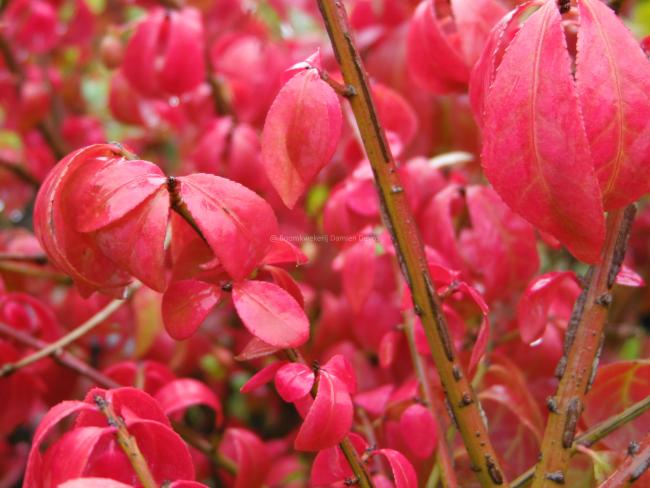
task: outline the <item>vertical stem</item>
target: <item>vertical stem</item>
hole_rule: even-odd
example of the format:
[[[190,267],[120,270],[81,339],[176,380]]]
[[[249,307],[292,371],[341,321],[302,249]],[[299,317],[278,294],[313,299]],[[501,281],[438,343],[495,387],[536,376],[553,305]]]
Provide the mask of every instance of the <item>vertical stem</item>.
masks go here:
[[[607,218],[606,238],[603,250],[602,263],[591,268],[588,274],[588,281],[582,295],[578,300],[566,334],[564,347],[565,351],[556,371],[556,375],[560,380],[546,428],[542,445],[541,459],[536,468],[533,484],[534,488],[548,488],[565,483],[565,474],[571,454],[577,424],[583,409],[584,396],[589,390],[595,375],[604,338],[603,331],[612,299],[610,291],[623,261],[630,229],[636,210],[635,206],[631,205],[625,209],[610,211]]]
[[[437,407],[426,372],[426,367],[422,359],[417,350],[415,340],[415,329],[414,318],[412,312],[408,311],[404,313],[405,321],[404,331],[406,336],[410,354],[418,382],[424,399],[428,407],[434,416],[438,429],[437,459],[433,470],[440,469],[442,485],[446,488],[456,488],[458,484],[453,464],[453,458],[445,433],[445,426]]]
[[[94,398],[96,404],[99,409],[106,417],[110,425],[116,429],[116,436],[118,443],[123,451],[126,455],[138,478],[144,488],[159,488],[140,449],[135,438],[130,434],[124,421],[121,417],[117,415],[110,404],[105,399],[97,394]]]
[[[369,83],[358,51],[354,43],[343,4],[341,0],[317,0],[337,60],[342,72],[345,83],[352,87],[348,99],[355,117],[368,158],[373,170],[384,222],[390,233],[396,250],[402,272],[410,288],[416,313],[420,316],[453,418],[457,424],[468,452],[472,467],[483,487],[507,486],[481,414],[477,397],[463,372],[449,335],[447,324],[431,280],[421,240],[396,169],[396,165],[388,145],[371,96]]]

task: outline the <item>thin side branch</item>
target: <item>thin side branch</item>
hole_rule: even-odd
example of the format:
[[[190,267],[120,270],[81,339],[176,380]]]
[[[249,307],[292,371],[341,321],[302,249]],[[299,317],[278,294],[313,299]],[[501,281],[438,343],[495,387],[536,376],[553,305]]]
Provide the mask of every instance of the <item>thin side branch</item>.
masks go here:
[[[631,487],[650,467],[650,433],[639,443],[633,442],[628,446],[627,455],[625,459],[609,478],[602,483],[599,488],[616,488]]]
[[[571,449],[571,455],[575,454],[578,446],[590,447],[613,432],[635,419],[650,409],[650,396],[632,405],[620,413],[601,422],[585,433],[577,437]],[[511,488],[523,488],[529,485],[533,478],[535,468],[532,467],[512,482]]]
[[[138,478],[144,488],[159,488],[140,449],[135,438],[129,432],[125,423],[124,419],[117,415],[110,404],[101,395],[95,395],[94,400],[98,408],[106,417],[109,424],[116,429],[115,433],[118,443],[123,451],[126,455]]]
[[[383,129],[379,121],[365,70],[348,24],[347,16],[342,2],[335,0],[317,0],[338,63],[346,85],[352,86],[356,94],[348,98],[374,175],[384,222],[392,237],[402,273],[411,291],[415,312],[420,316],[453,418],[457,424],[469,456],[474,471],[483,487],[508,486],[482,417],[478,399],[463,370],[451,340],[441,305],[433,286],[420,236],[409,206]]]
[[[127,289],[126,298],[113,300],[88,320],[53,343],[46,346],[14,363],[7,363],[0,368],[0,377],[6,376],[20,369],[30,365],[44,358],[57,354],[61,354],[64,348],[68,346],[95,328],[120,308],[127,300],[142,284],[136,283]]]
[[[606,238],[602,256],[602,263],[592,268],[587,275],[587,282],[584,293],[577,301],[573,316],[565,336],[565,350],[556,372],[560,382],[553,401],[556,408],[550,413],[543,440],[541,459],[537,466],[533,483],[533,488],[550,488],[564,483],[565,474],[571,454],[576,428],[584,406],[583,401],[594,379],[604,338],[603,331],[612,300],[611,289],[622,264],[633,219],[637,208],[632,205],[624,209],[611,211],[608,216]]]

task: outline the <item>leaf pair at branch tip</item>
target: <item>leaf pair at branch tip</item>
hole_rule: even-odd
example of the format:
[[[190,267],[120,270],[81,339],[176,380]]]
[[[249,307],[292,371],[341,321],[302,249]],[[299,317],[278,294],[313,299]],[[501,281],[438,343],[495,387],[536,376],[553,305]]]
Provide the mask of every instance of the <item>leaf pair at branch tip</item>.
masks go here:
[[[650,113],[650,64],[636,41],[610,9],[598,0],[579,0],[577,9],[579,16],[575,79],[572,75],[572,61],[567,46],[561,18],[554,2],[548,0],[518,28],[522,15],[540,2],[529,2],[511,13],[492,32],[485,51],[474,70],[471,89],[473,105],[483,129],[484,144],[482,157],[485,174],[504,201],[538,228],[558,239],[578,258],[588,263],[598,263],[605,235],[603,212],[626,206],[650,190],[650,130],[646,122]]]

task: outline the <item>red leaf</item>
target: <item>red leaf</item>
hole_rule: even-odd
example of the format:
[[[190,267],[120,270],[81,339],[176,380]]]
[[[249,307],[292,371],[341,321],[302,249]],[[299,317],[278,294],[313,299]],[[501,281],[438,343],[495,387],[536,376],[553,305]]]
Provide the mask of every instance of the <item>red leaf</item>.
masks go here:
[[[303,310],[291,295],[283,289],[272,283],[257,281],[243,281],[234,285],[232,296],[237,313],[250,333],[271,345],[282,348],[293,347],[298,347],[307,341],[309,334],[309,322]]]
[[[205,405],[211,408],[215,413],[215,421],[216,425],[220,425],[223,419],[223,414],[221,405],[219,400],[212,390],[203,383],[194,379],[186,378],[171,381],[157,391],[155,398],[167,416],[171,416],[177,412],[186,410],[188,408],[197,405]]]
[[[167,190],[163,187],[122,218],[108,226],[98,230],[95,234],[96,242],[104,254],[146,285],[156,291],[162,292],[166,289],[165,268],[165,255],[164,244],[167,228],[169,212],[169,197]]]
[[[290,363],[282,366],[275,374],[275,385],[279,395],[285,402],[293,402],[309,394],[315,380],[315,376],[313,370],[305,365],[297,363]]]
[[[499,67],[494,83],[486,98],[484,136],[482,157],[485,173],[497,192],[509,206],[541,230],[551,234],[559,240],[578,258],[588,263],[596,263],[599,259],[604,237],[604,218],[598,185],[578,104],[576,89],[571,74],[571,60],[568,53],[560,15],[555,4],[550,1],[530,16],[508,48]]]
[[[580,20],[576,61],[576,81],[586,132],[591,148],[591,154],[602,193],[604,210],[609,210],[626,206],[650,190],[650,102],[650,63],[636,40],[623,23],[609,7],[597,0],[579,0],[578,5]]]
[[[362,408],[372,415],[378,416],[382,414],[395,388],[392,384],[386,384],[386,385],[354,395],[354,403]]]
[[[438,435],[438,430],[436,422],[431,411],[422,405],[418,404],[413,404],[404,411],[400,418],[399,424],[403,439],[411,451],[419,458],[428,458],[436,447]]]
[[[70,205],[69,199],[76,192],[85,190],[76,187],[73,191],[66,186],[71,176],[82,166],[98,159],[121,160],[119,147],[107,144],[99,144],[86,147],[69,154],[50,172],[39,190],[34,207],[34,228],[36,236],[51,262],[61,270],[73,278],[83,296],[89,296],[93,291],[101,290],[121,296],[123,288],[128,284],[129,276],[104,255],[90,235],[77,232],[72,225],[77,209]]]
[[[77,231],[85,233],[92,232],[108,225],[118,220],[137,207],[152,194],[165,185],[166,179],[161,169],[152,162],[141,160],[127,160],[123,158],[96,158],[90,160],[79,168],[70,179],[68,184],[73,191],[70,197],[70,203],[75,209],[74,224]],[[77,191],[82,187],[84,191]]]
[[[394,480],[395,488],[417,488],[417,477],[414,469],[412,465],[404,455],[399,452],[392,449],[380,449],[375,452],[375,455],[381,455],[385,456],[389,463],[391,468]]]
[[[239,361],[246,361],[263,357],[273,354],[279,350],[279,348],[268,344],[256,337],[253,337],[239,354],[234,358]]]
[[[342,121],[340,103],[334,90],[320,78],[319,72],[315,69],[310,69],[294,75],[278,93],[267,115],[262,135],[262,162],[269,179],[287,207],[292,209],[308,185],[333,156],[340,136]]]
[[[451,4],[457,31],[461,34],[462,45],[464,56],[469,66],[473,66],[476,61],[480,56],[487,38],[492,28],[507,12],[503,4],[497,0],[452,0]]]
[[[40,451],[41,444],[45,438],[61,420],[70,415],[85,410],[90,411],[94,408],[87,403],[76,401],[65,401],[56,405],[46,413],[46,414],[41,420],[33,436],[30,452],[25,473],[24,488],[41,488],[41,479],[42,459]]]
[[[604,365],[599,368],[592,387],[585,398],[585,408],[583,414],[583,419],[588,429],[592,428],[598,423],[621,412],[633,404],[646,398],[650,395],[650,364],[646,361],[623,361]],[[600,441],[611,450],[623,451],[631,441],[638,441],[640,432],[648,432],[650,428],[650,412],[646,412],[632,421],[627,423]]]
[[[375,245],[374,241],[363,239],[346,250],[343,255],[342,283],[344,291],[354,311],[358,312],[365,303],[373,287],[375,278]]]
[[[627,266],[623,265],[620,270],[616,277],[615,283],[623,286],[634,287],[641,287],[645,286],[645,282],[643,278],[637,273],[632,269]]]
[[[196,174],[176,179],[180,184],[180,195],[205,238],[224,269],[236,280],[241,280],[250,274],[253,269],[260,265],[270,247],[271,236],[278,234],[278,224],[272,209],[265,201],[254,192],[235,182],[217,176],[205,174]]]
[[[339,446],[335,446],[319,451],[314,460],[311,469],[310,481],[315,486],[330,486],[337,482],[353,477],[354,475],[342,451]],[[360,456],[362,455],[369,445],[359,434],[351,433],[349,438],[354,448]]]
[[[103,398],[111,404],[116,414],[122,417],[128,424],[134,421],[145,420],[149,420],[167,427],[171,427],[171,423],[156,400],[151,396],[143,391],[136,388],[128,387],[117,388],[119,389],[107,390],[93,388],[88,392],[84,401],[94,407],[90,410],[85,410],[80,413],[75,421],[75,427],[92,426],[105,426],[107,421],[105,416],[95,408],[95,397],[99,396]]]
[[[90,458],[101,439],[107,434],[111,434],[112,430],[107,423],[105,427],[83,427],[67,432],[51,446],[47,450],[43,460],[43,478],[42,482],[43,486],[58,486],[64,481],[82,476],[84,473]]]
[[[580,291],[573,272],[551,272],[540,276],[530,282],[519,302],[517,310],[517,317],[521,338],[523,342],[530,344],[542,337],[549,322],[550,311],[553,303],[566,297],[568,308],[560,319],[567,320],[571,312],[571,308]],[[558,315],[556,310],[554,315]]]
[[[341,441],[349,431],[352,425],[353,407],[351,399],[346,387],[337,377],[321,371],[318,381],[318,391],[315,399],[304,420],[295,440],[295,449],[305,451],[318,451],[333,446]]]
[[[476,272],[480,273],[485,290],[486,299],[490,301],[495,298],[505,297],[522,288],[539,268],[539,260],[537,251],[535,231],[530,224],[509,209],[492,189],[488,187],[475,185],[466,188],[466,202],[471,220],[471,228],[461,231],[459,248],[464,258]]]
[[[409,71],[415,80],[422,86],[434,94],[440,94],[460,90],[469,78],[469,69],[460,50],[458,43],[451,44],[449,37],[443,29],[442,23],[436,14],[436,2],[429,0],[424,0],[418,6],[410,23],[407,44],[407,60]]]
[[[265,367],[250,378],[240,389],[240,393],[248,393],[264,385],[273,380],[277,371],[284,365],[288,363],[281,361],[277,361]]]
[[[165,94],[174,94],[179,95],[195,88],[205,79],[205,69],[202,22],[200,12],[192,8],[185,8],[177,10],[168,10],[161,8],[154,8],[137,27],[126,48],[123,66],[124,75],[134,87],[144,94],[153,97]]]
[[[238,467],[235,481],[234,488],[258,488],[263,485],[267,474],[270,469],[270,458],[265,445],[257,436],[247,430],[235,428],[230,428],[225,431],[223,439],[220,445],[220,452],[227,457],[235,461]]]
[[[77,478],[58,485],[61,488],[131,488],[131,486],[108,478]]]
[[[350,394],[355,394],[357,389],[357,384],[355,371],[349,360],[341,354],[336,354],[329,359],[329,360],[320,368],[335,376],[345,385]]]
[[[167,331],[174,339],[179,340],[185,339],[193,335],[209,313],[219,301],[221,297],[221,291],[218,286],[197,280],[184,280],[173,282],[164,294],[162,300],[162,311],[164,324]]]
[[[263,269],[270,274],[274,282],[290,294],[303,309],[304,307],[304,298],[299,286],[289,273],[283,269],[275,266],[265,265]]]

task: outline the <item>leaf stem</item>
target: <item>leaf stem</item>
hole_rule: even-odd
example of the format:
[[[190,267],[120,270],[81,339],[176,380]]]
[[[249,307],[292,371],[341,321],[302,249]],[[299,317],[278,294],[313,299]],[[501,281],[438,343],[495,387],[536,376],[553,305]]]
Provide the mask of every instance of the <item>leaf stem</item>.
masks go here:
[[[352,37],[343,3],[335,0],[317,0],[337,60],[343,75],[344,82],[354,88],[356,95],[348,97],[374,175],[384,222],[394,243],[402,273],[410,288],[416,313],[420,316],[450,409],[466,446],[473,469],[483,487],[507,486],[497,455],[489,439],[487,429],[482,417],[477,397],[463,372],[449,335],[447,324],[430,276],[420,236],[414,219],[412,215],[383,129],[379,121],[372,97],[368,80],[357,48]]]
[[[116,429],[115,433],[118,443],[123,451],[126,455],[138,478],[142,484],[143,488],[159,488],[140,449],[135,438],[129,432],[123,418],[117,415],[108,401],[99,395],[95,395],[94,400],[98,408],[106,417],[109,424]]]
[[[578,299],[565,337],[564,352],[555,374],[560,380],[554,399],[555,407],[549,416],[542,444],[541,459],[537,466],[533,483],[533,488],[547,488],[562,484],[571,454],[576,427],[584,406],[583,402],[585,394],[589,391],[595,375],[604,338],[603,331],[612,300],[611,289],[622,264],[632,222],[637,209],[633,204],[626,208],[610,211],[607,218],[606,235],[601,264],[592,267],[588,272],[586,285],[582,295]]]
[[[581,446],[590,447],[611,433],[635,419],[650,409],[650,395],[644,399],[632,405],[620,413],[601,422],[585,433],[577,437],[571,449],[570,454],[575,454],[577,446]],[[535,467],[532,467],[512,482],[511,488],[522,488],[528,485],[533,479]]]
[[[126,298],[113,300],[89,319],[82,324],[65,335],[58,340],[46,346],[14,363],[8,363],[3,365],[0,369],[0,378],[32,364],[51,355],[60,354],[63,349],[95,328],[120,308],[127,300],[142,284],[136,283],[127,288]]]

